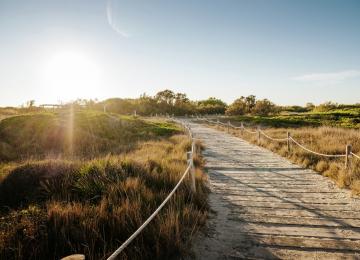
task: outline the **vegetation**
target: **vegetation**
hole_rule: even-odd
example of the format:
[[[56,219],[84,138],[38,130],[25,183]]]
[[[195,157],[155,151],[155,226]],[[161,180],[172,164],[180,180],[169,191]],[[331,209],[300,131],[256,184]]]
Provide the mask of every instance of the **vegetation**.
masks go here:
[[[349,128],[360,128],[360,105],[341,105],[329,102],[316,106],[310,103],[305,106],[278,106],[266,99],[258,100],[253,95],[238,98],[229,106],[221,100],[213,97],[198,101],[192,101],[184,94],[165,89],[154,96],[143,95],[137,99],[80,100],[54,108],[37,107],[33,99],[21,108],[0,108],[0,259],[39,259],[58,258],[74,253],[85,253],[88,259],[104,259],[141,225],[172,189],[186,168],[185,152],[190,148],[190,143],[178,126],[163,119],[141,118],[136,115],[226,115],[236,123],[242,121],[251,126],[262,125],[266,133],[276,138],[284,137],[289,130],[293,137],[309,148],[322,153],[333,154],[344,153],[345,145],[351,143],[356,154],[360,152],[359,134],[353,129],[344,129],[323,126],[339,126]],[[183,256],[187,253],[193,233],[204,224],[208,211],[206,177],[201,171],[202,161],[198,153],[197,164],[197,194],[192,194],[187,179],[164,210],[129,247],[121,257],[125,259],[152,258],[162,259]],[[344,170],[344,160],[325,158],[310,154],[293,145],[289,154],[284,143],[271,142],[262,137],[261,145],[299,164],[313,169],[335,180],[340,187],[351,188],[354,193],[360,194],[360,162],[353,160],[349,168]],[[231,132],[255,144],[258,137],[237,131]]]
[[[132,149],[136,144],[137,141],[154,139],[163,136],[168,136],[181,131],[178,127],[172,124],[167,124],[163,122],[145,121],[134,117],[109,115],[101,112],[93,111],[82,111],[64,110],[57,112],[45,112],[28,114],[5,119],[0,122],[0,161],[19,160],[29,158],[53,158],[75,156],[83,158],[87,158],[110,153],[118,153]]]
[[[153,97],[144,95],[138,99],[112,99],[101,102],[94,105],[99,110],[105,106],[110,111],[115,113],[132,114],[136,111],[139,115],[148,115],[165,114],[182,116],[187,115],[226,115],[231,116],[233,120],[244,121],[257,124],[261,123],[272,126],[281,127],[318,126],[338,126],[350,128],[360,128],[360,105],[343,105],[330,102],[326,102],[317,106],[310,103],[303,107],[299,106],[278,106],[267,99],[259,100],[253,95],[238,98],[229,106],[221,100],[215,98],[211,98],[201,101],[192,101],[187,98],[185,94],[180,93],[176,94],[169,90],[165,90],[160,92]]]
[[[360,128],[360,105],[343,105],[330,102],[326,102],[317,106],[311,103],[307,103],[304,107],[300,106],[279,106],[267,99],[258,100],[253,94],[246,97],[242,96],[229,105],[219,99],[213,98],[200,101],[190,101],[185,94],[175,93],[169,90],[158,92],[154,97],[143,95],[138,99],[111,99],[92,105],[101,110],[105,105],[107,110],[115,113],[132,114],[136,111],[140,115],[149,115],[164,114],[181,116],[188,115],[224,115],[231,116],[231,120],[243,121],[256,124],[261,124],[278,127],[322,126],[338,126],[350,128]]]
[[[9,107],[5,108],[0,108],[0,121],[8,117],[16,115],[18,112],[16,108],[12,108]]]
[[[260,100],[256,100],[256,97],[253,95],[249,95],[251,96],[245,97],[243,96],[237,99],[230,105],[226,111],[226,114],[231,115],[247,115],[245,114],[259,115],[266,116],[272,113],[273,114],[277,112],[276,106],[270,101],[266,99]]]
[[[259,100],[253,94],[246,97],[242,96],[229,105],[219,99],[212,97],[205,100],[194,101],[189,99],[185,93],[176,93],[170,90],[166,89],[152,96],[144,94],[138,98],[132,99],[113,98],[102,101],[94,100],[86,100],[80,99],[68,104],[63,105],[58,108],[51,108],[37,107],[33,100],[28,101],[22,108],[8,108],[0,109],[0,120],[9,116],[43,112],[54,112],[73,108],[79,110],[87,110],[103,112],[105,110],[109,113],[128,115],[153,116],[158,115],[173,115],[177,116],[196,115],[224,115],[231,116],[233,120],[239,120],[259,124],[259,123],[277,127],[321,126],[338,126],[350,128],[360,128],[360,104],[348,105],[326,102],[317,106],[309,102],[304,106],[282,106],[276,105],[268,99]]]
[[[75,253],[84,253],[87,259],[105,259],[142,224],[159,205],[174,187],[187,167],[186,153],[190,148],[190,141],[173,122],[145,120],[136,117],[108,115],[92,111],[78,111],[73,113],[37,113],[9,118],[0,123],[2,145],[11,151],[12,156],[2,153],[0,168],[0,259],[57,259]],[[122,259],[154,258],[159,259],[176,257],[187,254],[193,234],[204,224],[207,216],[207,197],[206,176],[201,172],[202,160],[197,153],[196,165],[197,193],[193,194],[187,179],[180,187],[168,204],[122,255]],[[69,153],[70,147],[67,130],[69,125],[73,125],[73,153]]]
[[[241,121],[246,122],[252,125],[258,125],[260,124],[265,126],[280,127],[297,127],[310,126],[314,127],[321,126],[329,126],[349,128],[360,128],[360,107],[358,108],[347,108],[335,109],[325,112],[313,112],[285,114],[281,114],[269,116],[258,116],[256,115],[252,116],[248,115],[240,116],[234,116],[230,119],[240,122]]]
[[[137,114],[147,116],[159,114],[177,115],[204,114],[224,114],[227,107],[226,103],[225,103],[219,99],[213,98],[208,98],[210,99],[195,102],[190,100],[184,93],[175,93],[170,90],[159,91],[154,97],[144,94],[138,99],[125,99],[115,98],[106,100],[97,104],[99,109],[106,107],[106,110],[114,113],[127,114],[132,114],[136,111]]]
[[[197,109],[197,113],[202,114],[224,114],[227,108],[227,104],[221,100],[213,97],[211,97],[206,100],[198,101],[197,104],[198,105]]]
[[[344,158],[338,159],[324,157],[312,154],[300,148],[295,144],[291,145],[291,151],[288,153],[286,142],[281,142],[271,141],[262,135],[260,145],[291,160],[291,161],[304,167],[310,168],[326,176],[331,178],[341,187],[350,188],[355,194],[360,194],[360,160],[353,158],[349,168],[345,171],[344,164]],[[303,127],[299,128],[267,128],[263,131],[268,135],[274,138],[286,138],[288,130],[294,139],[299,141],[301,144],[314,151],[325,154],[345,154],[345,148],[347,144],[351,144],[354,153],[360,153],[360,135],[358,131],[353,129],[345,129],[329,127],[320,127],[316,128],[308,127]],[[252,134],[239,130],[231,129],[231,133],[244,139],[252,143],[257,144],[257,134]],[[225,131],[227,127],[216,127]]]

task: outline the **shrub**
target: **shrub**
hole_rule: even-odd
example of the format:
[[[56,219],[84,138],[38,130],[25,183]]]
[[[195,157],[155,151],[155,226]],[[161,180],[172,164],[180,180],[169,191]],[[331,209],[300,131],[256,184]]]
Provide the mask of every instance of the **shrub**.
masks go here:
[[[3,180],[0,185],[1,205],[7,205],[1,214],[2,220],[0,226],[0,259],[53,259],[76,253],[84,253],[88,259],[105,259],[143,223],[160,204],[177,183],[187,166],[185,153],[190,147],[189,141],[185,135],[177,135],[160,141],[150,141],[139,144],[138,148],[124,155],[100,157],[92,160],[66,161],[61,160],[41,161],[31,161],[13,169]],[[136,259],[145,258],[166,259],[187,255],[192,234],[205,223],[208,208],[206,178],[199,167],[196,172],[197,186],[197,194],[192,194],[188,177],[166,206],[141,234],[124,252],[120,257],[126,259]],[[196,155],[200,166],[202,161],[200,155]]]
[[[274,113],[276,112],[276,108],[275,104],[270,101],[266,99],[262,99],[264,100],[260,100],[256,101],[256,103],[252,111],[251,112],[252,114],[257,115],[266,116],[272,113]]]
[[[21,206],[26,206],[30,203],[46,199],[44,195],[45,190],[43,189],[42,184],[48,182],[56,183],[63,179],[65,174],[74,174],[76,170],[76,166],[72,163],[64,161],[44,161],[42,162],[28,162],[14,169],[4,178],[0,184],[0,205],[7,207],[14,208]]]
[[[243,115],[247,113],[249,109],[244,97],[240,97],[242,98],[237,99],[227,108],[226,113],[228,115]]]

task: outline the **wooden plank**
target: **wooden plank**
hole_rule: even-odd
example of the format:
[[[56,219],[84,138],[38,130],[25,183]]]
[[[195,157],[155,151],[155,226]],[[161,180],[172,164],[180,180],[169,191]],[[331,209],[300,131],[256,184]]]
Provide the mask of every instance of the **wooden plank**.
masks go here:
[[[192,128],[198,138],[202,140],[206,148],[204,155],[207,164],[211,188],[210,205],[214,212],[209,220],[207,232],[202,235],[195,244],[196,256],[200,259],[226,259],[230,258],[259,259],[360,259],[360,203],[358,199],[351,198],[349,191],[339,189],[328,179],[309,170],[302,169],[294,165],[277,155],[222,132],[217,131],[194,123]]]

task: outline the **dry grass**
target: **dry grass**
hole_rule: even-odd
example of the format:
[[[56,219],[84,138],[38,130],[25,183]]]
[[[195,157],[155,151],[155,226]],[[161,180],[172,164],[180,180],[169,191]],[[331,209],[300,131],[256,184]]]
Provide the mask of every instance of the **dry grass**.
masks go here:
[[[190,149],[189,139],[183,135],[176,135],[162,140],[142,142],[137,149],[120,156],[108,156],[82,161],[47,160],[39,161],[30,161],[11,167],[3,166],[5,173],[0,184],[0,202],[2,206],[0,218],[0,259],[56,259],[74,253],[84,253],[88,259],[105,259],[142,224],[163,200],[176,184],[186,168],[186,151]],[[120,259],[168,259],[188,254],[192,236],[206,221],[208,208],[206,178],[201,170],[202,160],[197,154],[196,162],[199,167],[196,172],[197,186],[197,193],[192,195],[188,179],[181,185],[175,195],[155,219],[123,253]]]
[[[310,168],[335,181],[339,187],[346,188],[350,188],[354,194],[360,194],[360,161],[354,158],[350,160],[350,167],[346,171],[344,168],[344,158],[333,159],[315,155],[303,150],[293,143],[291,146],[291,153],[288,152],[286,142],[278,142],[272,141],[261,135],[260,146],[264,147],[289,159],[295,163],[306,168]],[[262,129],[266,134],[274,138],[286,138],[288,130],[292,137],[300,143],[311,150],[325,154],[345,154],[346,145],[351,144],[354,153],[360,154],[360,134],[358,130],[352,129],[337,128],[331,127],[321,127],[315,128],[303,127],[301,128],[272,128]],[[241,130],[230,129],[231,134],[238,136],[254,144],[258,144],[257,139],[257,134],[250,134],[245,132],[241,133]],[[227,132],[227,127],[217,127],[216,128]]]

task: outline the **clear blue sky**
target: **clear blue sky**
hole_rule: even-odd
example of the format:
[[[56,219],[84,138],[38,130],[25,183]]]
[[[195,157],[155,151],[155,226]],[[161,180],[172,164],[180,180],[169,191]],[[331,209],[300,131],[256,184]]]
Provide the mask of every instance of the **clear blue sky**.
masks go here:
[[[303,0],[299,1],[277,0],[148,0],[108,0],[43,0],[0,0],[0,105],[19,105],[33,98],[39,103],[63,101],[79,98],[137,97],[144,92],[151,95],[165,88],[187,93],[191,99],[200,99],[215,96],[229,102],[242,95],[253,94],[260,98],[268,98],[279,104],[304,104],[308,102],[318,103],[330,100],[341,103],[351,103],[360,102],[360,0]]]

